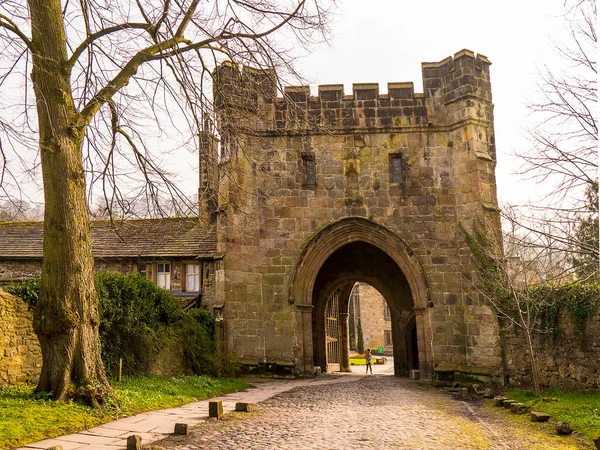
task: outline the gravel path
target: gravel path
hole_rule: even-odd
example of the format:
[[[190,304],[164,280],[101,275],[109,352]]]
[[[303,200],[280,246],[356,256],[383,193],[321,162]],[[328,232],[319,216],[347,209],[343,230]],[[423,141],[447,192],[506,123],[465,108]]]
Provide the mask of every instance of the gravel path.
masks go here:
[[[187,450],[198,449],[433,449],[573,449],[590,448],[577,443],[574,438],[563,438],[551,434],[551,424],[533,424],[524,420],[519,420],[507,413],[482,406],[481,401],[464,401],[456,399],[446,392],[405,379],[379,375],[346,375],[341,383],[299,387],[271,398],[259,404],[256,413],[231,413],[222,420],[205,422],[198,426],[186,437],[173,437],[153,443],[151,448]]]

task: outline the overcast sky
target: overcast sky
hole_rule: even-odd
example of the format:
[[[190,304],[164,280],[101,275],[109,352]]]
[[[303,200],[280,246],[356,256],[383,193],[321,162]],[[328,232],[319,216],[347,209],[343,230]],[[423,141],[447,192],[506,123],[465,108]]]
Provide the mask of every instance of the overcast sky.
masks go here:
[[[329,42],[314,47],[308,55],[298,62],[297,68],[310,83],[312,94],[317,95],[317,84],[344,84],[347,95],[352,92],[352,83],[365,82],[379,82],[381,94],[387,91],[387,82],[406,81],[414,82],[416,92],[422,92],[421,63],[439,61],[465,48],[486,56],[492,61],[491,72],[498,163],[496,171],[500,203],[525,203],[532,191],[550,190],[523,181],[520,176],[513,175],[520,165],[512,155],[529,146],[523,126],[530,120],[527,105],[535,96],[539,79],[538,71],[546,64],[559,64],[553,51],[553,40],[567,40],[565,26],[562,16],[564,11],[563,0],[454,0],[422,0],[409,2],[401,0],[338,0],[336,13],[331,24],[332,35]],[[198,156],[190,154],[175,158],[171,155],[167,158],[167,168],[178,174],[181,189],[190,195],[198,191]],[[41,186],[37,186],[32,197],[41,196]]]
[[[381,92],[386,92],[388,82],[401,81],[414,81],[416,92],[422,92],[421,63],[439,61],[465,48],[486,56],[492,61],[491,72],[493,102],[495,106],[495,125],[498,163],[496,172],[500,202],[523,203],[532,189],[532,184],[519,181],[522,177],[509,174],[518,170],[519,163],[511,157],[528,143],[523,128],[526,121],[536,119],[528,114],[527,103],[534,97],[539,79],[538,69],[549,63],[557,64],[552,41],[565,38],[563,0],[516,0],[492,1],[470,0],[466,1],[428,0],[411,1],[393,0],[372,0],[368,2],[352,0],[339,1],[338,13],[332,26],[333,37],[329,45],[318,46],[299,66],[303,74],[314,83],[311,87],[312,94],[316,96],[316,85],[343,83],[347,94],[352,93],[352,82],[379,82]]]
[[[486,56],[492,61],[491,72],[493,102],[495,106],[495,126],[498,164],[496,171],[500,203],[525,204],[532,193],[539,197],[540,192],[550,190],[527,181],[517,174],[520,163],[512,155],[529,146],[524,128],[527,122],[536,119],[530,116],[527,105],[536,95],[539,70],[548,64],[555,66],[560,63],[554,51],[553,41],[567,40],[563,14],[563,0],[511,0],[497,1],[463,0],[454,1],[436,0],[403,1],[399,0],[343,0],[338,2],[337,12],[331,25],[332,36],[329,42],[317,46],[297,63],[297,69],[310,83],[312,95],[317,95],[317,84],[344,84],[346,94],[352,94],[352,83],[367,82],[379,82],[381,94],[387,92],[387,82],[414,81],[415,92],[422,92],[421,63],[439,61],[465,48]],[[195,180],[191,180],[190,185],[193,193]]]

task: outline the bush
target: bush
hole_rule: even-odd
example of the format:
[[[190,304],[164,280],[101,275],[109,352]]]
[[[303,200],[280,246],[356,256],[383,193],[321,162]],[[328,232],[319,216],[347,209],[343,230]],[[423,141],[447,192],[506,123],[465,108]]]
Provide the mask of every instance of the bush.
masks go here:
[[[152,282],[137,274],[122,274],[110,272],[98,272],[95,279],[99,302],[101,354],[107,373],[115,375],[119,367],[119,360],[123,358],[123,372],[129,375],[147,373],[152,363],[163,349],[167,350],[176,346],[182,349],[184,370],[198,374],[215,374],[216,351],[214,339],[215,329],[214,321],[207,311],[198,309],[185,313],[179,302],[172,294],[155,286]],[[9,286],[6,291],[25,299],[33,309],[37,301],[40,289],[40,277]]]
[[[41,280],[39,274],[36,278],[25,280],[19,283],[14,283],[4,289],[8,292],[19,297],[27,302],[30,308],[31,309],[35,308],[39,295],[40,289],[40,284]]]
[[[216,374],[216,349],[214,337],[215,333],[215,326],[214,321],[210,314],[206,311],[201,309],[195,309],[184,315],[179,326],[179,335],[184,354],[185,363],[188,369],[197,374]]]
[[[148,372],[153,356],[157,354],[164,343],[160,338],[166,334],[164,328],[179,322],[183,316],[183,312],[176,298],[169,293],[157,287],[150,281],[136,274],[125,275],[109,272],[99,272],[96,276],[96,287],[99,297],[100,331],[102,358],[107,372],[114,374],[118,370],[120,357],[122,358],[124,373],[131,374]]]

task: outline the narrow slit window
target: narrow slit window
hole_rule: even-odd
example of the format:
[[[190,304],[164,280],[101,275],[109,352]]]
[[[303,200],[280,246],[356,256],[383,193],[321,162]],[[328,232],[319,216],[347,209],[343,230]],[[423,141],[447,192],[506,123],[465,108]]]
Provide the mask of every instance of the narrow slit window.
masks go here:
[[[314,156],[310,155],[303,155],[302,158],[304,177],[303,187],[308,188],[312,188],[316,187],[316,168]]]
[[[390,155],[389,164],[390,162],[390,182],[394,184],[402,183],[403,179],[402,168],[403,164],[402,163],[402,159],[401,155],[397,154],[392,154],[394,155]]]

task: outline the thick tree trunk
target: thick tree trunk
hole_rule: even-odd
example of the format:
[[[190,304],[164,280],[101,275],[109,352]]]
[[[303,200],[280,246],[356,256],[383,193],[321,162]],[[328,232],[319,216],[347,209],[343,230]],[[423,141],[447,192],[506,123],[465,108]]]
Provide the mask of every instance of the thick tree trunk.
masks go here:
[[[34,44],[32,78],[36,96],[39,127],[41,160],[45,200],[42,282],[40,296],[34,315],[34,327],[40,341],[43,359],[42,372],[36,391],[50,391],[58,401],[70,396],[83,398],[93,405],[98,407],[111,393],[100,356],[98,303],[94,283],[92,246],[82,159],[82,138],[86,124],[80,123],[80,117],[75,109],[70,84],[70,74],[64,69],[67,56],[60,0],[29,0]]]

